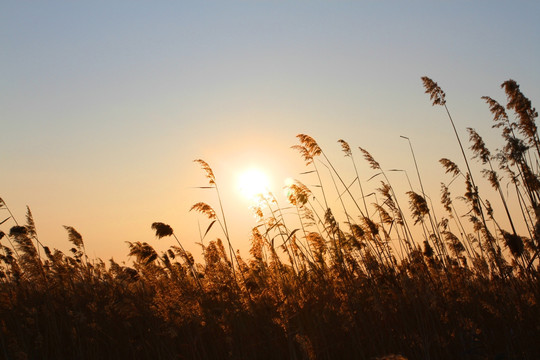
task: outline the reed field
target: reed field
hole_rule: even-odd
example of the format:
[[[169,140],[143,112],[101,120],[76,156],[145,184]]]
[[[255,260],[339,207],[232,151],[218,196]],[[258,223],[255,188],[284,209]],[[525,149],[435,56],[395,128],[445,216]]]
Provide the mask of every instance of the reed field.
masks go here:
[[[448,115],[449,136],[455,136],[462,158],[439,160],[448,175],[441,184],[440,200],[426,197],[420,172],[418,176],[419,190],[391,184],[384,166],[368,150],[340,139],[337,144],[351,163],[347,173],[355,172],[354,182],[346,179],[313,137],[299,133],[294,155],[301,156],[315,185],[306,185],[297,180],[287,185],[287,203],[281,203],[270,193],[260,195],[257,209],[258,222],[251,232],[249,256],[242,257],[230,235],[219,186],[219,177],[204,160],[195,160],[208,181],[200,186],[215,196],[213,202],[193,204],[191,211],[198,212],[205,223],[201,239],[180,239],[171,226],[158,221],[147,225],[156,234],[145,242],[128,242],[129,265],[87,257],[83,237],[72,227],[66,225],[67,236],[73,247],[68,254],[50,248],[39,239],[29,207],[25,220],[14,218],[8,204],[0,199],[0,347],[0,358],[7,359],[469,359],[540,359],[540,140],[536,123],[538,114],[515,80],[504,81],[499,92],[507,99],[502,104],[490,97],[482,97],[502,138],[501,149],[488,149],[479,133],[467,128],[469,139],[462,139],[446,104],[445,92],[431,79],[422,77],[427,102]],[[369,197],[356,164],[366,161],[379,184],[375,196]],[[186,241],[201,242],[201,262],[185,249]],[[173,244],[164,252],[153,249],[158,241]],[[495,210],[484,194],[498,197]]]

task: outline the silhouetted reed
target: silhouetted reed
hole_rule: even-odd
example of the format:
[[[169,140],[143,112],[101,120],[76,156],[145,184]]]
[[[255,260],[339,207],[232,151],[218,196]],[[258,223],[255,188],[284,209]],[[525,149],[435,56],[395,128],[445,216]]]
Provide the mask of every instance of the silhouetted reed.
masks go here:
[[[316,176],[318,182],[311,187],[296,179],[286,186],[287,204],[281,205],[272,194],[262,194],[255,210],[259,223],[251,230],[249,258],[244,259],[234,248],[229,232],[216,177],[211,167],[204,160],[195,160],[203,169],[208,185],[200,187],[216,191],[215,204],[199,202],[190,207],[210,221],[202,238],[213,238],[202,245],[201,261],[185,250],[186,239],[181,242],[170,225],[157,221],[150,225],[157,240],[128,242],[129,264],[88,259],[82,234],[66,225],[67,239],[73,246],[69,253],[49,249],[41,243],[29,208],[24,226],[18,223],[4,201],[0,198],[1,224],[10,230],[0,231],[0,357],[7,359],[321,359],[540,359],[540,306],[540,218],[539,143],[535,121],[537,113],[512,79],[502,84],[508,99],[506,108],[491,98],[484,97],[504,140],[503,148],[492,154],[476,130],[468,129],[474,158],[487,168],[479,170],[500,197],[510,229],[506,229],[489,201],[482,197],[446,103],[446,95],[438,84],[424,76],[424,86],[434,105],[445,106],[467,166],[464,172],[450,159],[439,160],[452,180],[441,184],[441,209],[435,208],[426,195],[412,146],[408,138],[421,190],[392,185],[383,167],[366,149],[358,148],[374,174],[365,174],[355,163],[353,146],[339,139],[342,152],[351,159],[353,171],[339,171],[318,143],[305,133],[297,136],[301,144],[293,146],[311,169],[301,176]],[[151,241],[163,242],[172,237],[177,241],[159,254]],[[369,195],[364,193],[370,180],[375,178],[382,179]],[[516,196],[510,196],[501,189],[510,185]],[[517,121],[512,121],[505,110],[515,112]],[[408,200],[408,212],[399,205]],[[443,211],[439,221],[434,212]]]

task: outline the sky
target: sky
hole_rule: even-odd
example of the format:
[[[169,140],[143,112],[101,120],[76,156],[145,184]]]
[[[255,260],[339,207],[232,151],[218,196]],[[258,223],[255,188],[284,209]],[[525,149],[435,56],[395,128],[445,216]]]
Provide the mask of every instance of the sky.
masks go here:
[[[370,151],[383,167],[406,170],[413,183],[415,172],[408,144],[400,135],[410,137],[428,193],[437,200],[440,182],[450,180],[437,161],[444,156],[460,161],[459,149],[443,109],[432,107],[419,79],[425,75],[438,82],[447,95],[447,103],[461,136],[466,140],[466,127],[474,127],[494,149],[498,146],[498,131],[491,129],[491,116],[481,96],[488,95],[505,103],[501,82],[513,78],[536,106],[540,100],[540,2],[530,1],[273,1],[38,1],[0,1],[0,195],[21,224],[28,205],[32,211],[41,242],[64,251],[71,247],[62,225],[74,226],[83,236],[89,257],[126,259],[128,241],[146,241],[160,249],[174,244],[168,239],[156,240],[150,225],[156,221],[170,224],[186,248],[199,255],[199,226],[204,231],[209,221],[188,209],[199,200],[218,207],[214,191],[197,188],[207,185],[204,174],[193,160],[205,159],[215,172],[234,246],[246,254],[251,227],[256,224],[247,200],[238,191],[238,174],[255,166],[269,174],[271,191],[280,194],[286,178],[298,178],[311,183],[299,173],[309,170],[291,146],[297,144],[296,134],[312,135],[349,180],[354,178],[336,140],[345,139],[354,149],[363,181],[374,175],[356,149],[360,146]],[[405,183],[403,172],[391,174],[395,183]],[[206,240],[223,236],[215,228]],[[4,231],[14,224],[10,220],[1,226]]]

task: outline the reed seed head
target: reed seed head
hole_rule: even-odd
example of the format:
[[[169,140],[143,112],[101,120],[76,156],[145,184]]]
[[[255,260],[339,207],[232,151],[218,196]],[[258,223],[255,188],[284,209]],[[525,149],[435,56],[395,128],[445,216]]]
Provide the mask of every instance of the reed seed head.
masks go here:
[[[508,99],[507,108],[515,111],[519,118],[518,128],[528,139],[530,143],[534,143],[538,139],[537,131],[537,127],[535,123],[535,118],[538,117],[538,112],[533,108],[530,100],[521,93],[519,85],[515,81],[510,79],[504,82],[501,86],[505,91]]]
[[[443,158],[438,161],[444,166],[446,174],[447,173],[451,173],[455,176],[456,176],[462,173],[461,172],[459,168],[455,163],[450,160],[446,158]]]
[[[77,248],[79,248],[83,246],[83,241],[82,237],[73,227],[69,226],[64,226],[64,227],[68,233],[68,240],[74,244]]]
[[[194,210],[201,213],[205,215],[210,219],[216,219],[216,214],[213,208],[209,205],[203,202],[199,202],[195,204],[190,208],[190,211]]]
[[[169,225],[159,222],[154,222],[151,226],[152,229],[154,229],[158,238],[162,238],[173,234],[173,230]]]
[[[198,163],[206,173],[206,176],[209,182],[209,184],[214,185],[215,185],[215,177],[213,172],[210,166],[205,161],[200,159],[197,159],[193,161],[197,163]]]
[[[504,107],[501,105],[495,100],[487,96],[483,96],[482,99],[484,99],[489,106],[490,111],[493,115],[494,116],[494,120],[496,123],[493,127],[497,128],[503,125],[509,121],[508,116]]]
[[[27,235],[28,232],[26,227],[24,226],[13,226],[10,230],[10,236],[18,236]]]
[[[339,141],[338,139],[338,143],[340,143],[343,151],[345,154],[345,156],[351,156],[352,154],[351,148],[350,147],[348,143],[344,140],[340,139]]]
[[[470,149],[475,153],[474,158],[479,158],[483,165],[490,161],[491,156],[490,152],[487,148],[482,138],[475,130],[471,128],[467,128],[469,135],[469,139],[471,143]]]
[[[410,202],[409,200],[410,208],[411,212],[414,219],[414,223],[415,225],[423,220],[424,216],[429,215],[429,208],[425,199],[420,195],[412,191],[408,191],[406,195],[409,195]]]
[[[452,202],[451,195],[449,191],[449,188],[443,183],[441,183],[441,202],[445,209],[448,213],[452,214]]]
[[[518,235],[509,233],[503,230],[501,230],[505,244],[512,254],[516,257],[518,257],[522,255],[524,251],[524,246],[523,239],[519,236]]]
[[[381,169],[380,165],[372,156],[368,151],[360,147],[359,148],[361,152],[362,152],[365,159],[370,165],[373,168],[371,169],[379,170]]]
[[[429,94],[432,101],[432,105],[439,105],[443,106],[446,104],[445,95],[444,91],[438,86],[436,82],[425,76],[421,78],[423,82],[423,84],[425,88],[425,93]]]

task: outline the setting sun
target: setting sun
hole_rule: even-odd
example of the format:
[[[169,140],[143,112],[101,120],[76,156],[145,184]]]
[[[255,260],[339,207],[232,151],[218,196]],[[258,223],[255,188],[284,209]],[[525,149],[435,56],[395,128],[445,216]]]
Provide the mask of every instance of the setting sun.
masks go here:
[[[249,199],[253,199],[262,194],[269,192],[269,179],[267,175],[262,171],[256,168],[252,168],[241,173],[238,178],[239,190],[245,197]]]

